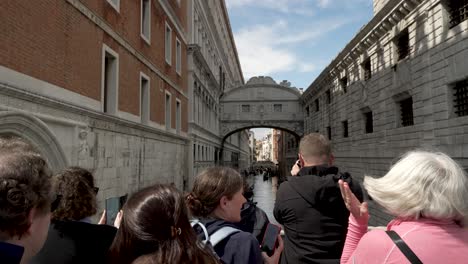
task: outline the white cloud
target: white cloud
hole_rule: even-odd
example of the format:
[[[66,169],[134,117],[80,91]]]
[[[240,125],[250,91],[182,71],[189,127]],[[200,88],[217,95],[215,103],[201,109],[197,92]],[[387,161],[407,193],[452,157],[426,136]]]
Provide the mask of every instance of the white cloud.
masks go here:
[[[234,34],[236,44],[243,72],[245,77],[249,78],[253,76],[267,76],[275,73],[295,71],[304,72],[309,72],[318,68],[312,63],[303,63],[304,58],[299,58],[296,52],[297,47],[294,47],[295,44],[300,44],[304,42],[309,42],[318,37],[343,25],[346,21],[322,21],[312,26],[309,26],[307,30],[299,28],[293,31],[286,21],[281,20],[272,25],[258,25],[248,28],[244,28]],[[303,44],[300,48],[307,48]]]
[[[309,16],[315,14],[314,9],[321,8],[319,9],[338,7],[355,8],[357,4],[364,4],[371,5],[373,1],[367,0],[226,0],[228,8],[259,7],[274,10],[278,12],[287,13],[294,13],[300,15],[307,15]]]
[[[309,0],[226,0],[227,6],[229,8],[234,8],[255,7],[259,7],[272,10],[279,12],[286,13],[293,13],[301,15],[311,15],[314,13],[312,8],[307,7],[310,5]]]
[[[316,65],[312,63],[303,63],[299,64],[299,71],[302,72],[309,72],[313,71],[317,69],[317,65]]]

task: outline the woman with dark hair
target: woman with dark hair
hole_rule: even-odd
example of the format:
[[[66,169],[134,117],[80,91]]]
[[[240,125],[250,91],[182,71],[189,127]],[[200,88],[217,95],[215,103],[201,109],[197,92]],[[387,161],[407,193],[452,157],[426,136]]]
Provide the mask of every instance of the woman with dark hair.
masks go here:
[[[218,263],[217,258],[197,240],[196,234],[190,225],[183,195],[174,186],[162,185],[158,184],[143,189],[132,195],[123,207],[122,220],[118,231],[114,241],[110,249],[109,263],[120,263],[124,264],[137,263],[145,263],[164,264],[175,263],[214,264]]]
[[[212,237],[219,230],[225,227],[229,227],[233,229],[238,229],[237,225],[241,220],[241,209],[246,200],[243,195],[243,183],[242,178],[238,172],[230,168],[224,167],[213,167],[205,170],[198,175],[195,180],[192,192],[186,196],[186,201],[193,217],[197,218],[206,229],[208,236]],[[215,251],[223,263],[244,263],[248,264],[269,263],[278,263],[280,255],[283,249],[283,242],[280,236],[278,236],[279,245],[274,254],[270,257],[261,252],[259,244],[255,236],[250,233],[239,230],[234,232],[217,243],[213,247]],[[201,239],[208,239],[202,227],[195,226]]]
[[[53,179],[53,186],[55,191],[61,198],[57,208],[52,215],[52,221],[47,240],[43,248],[33,260],[33,263],[55,264],[90,263],[102,263],[105,261],[107,252],[115,236],[117,229],[112,226],[97,224],[92,224],[90,217],[97,213],[97,208],[96,196],[98,188],[94,186],[94,177],[88,170],[78,167],[70,167],[56,175]]]
[[[53,196],[51,193],[51,173],[44,158],[35,151],[32,146],[18,138],[0,138],[0,263],[5,264],[10,264],[29,263],[30,259],[41,249],[47,236],[47,232],[50,222],[50,218],[52,207]]]

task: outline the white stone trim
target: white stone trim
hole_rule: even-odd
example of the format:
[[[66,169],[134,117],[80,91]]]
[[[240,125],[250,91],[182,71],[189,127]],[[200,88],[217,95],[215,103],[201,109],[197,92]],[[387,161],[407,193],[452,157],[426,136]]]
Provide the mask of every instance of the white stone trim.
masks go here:
[[[169,3],[166,2],[169,0],[159,0],[160,5],[163,9],[167,16],[171,22],[175,27],[177,32],[178,32],[182,39],[184,43],[187,43],[186,31],[182,30],[182,28],[181,24],[179,20],[174,13],[172,7],[169,6]]]
[[[150,109],[151,101],[151,84],[150,77],[142,72],[141,71],[139,77],[140,93],[139,100],[140,120],[142,124],[148,124],[150,119],[151,114],[151,107]],[[147,82],[147,98],[143,98],[146,102],[146,106],[147,116],[145,119],[142,110],[144,105],[141,99],[142,99],[143,94],[142,80],[146,80]]]
[[[66,167],[70,164],[65,153],[62,148],[57,137],[47,125],[41,120],[32,114],[25,112],[5,111],[0,113],[0,134],[13,134],[27,140],[37,147],[47,160],[52,169],[56,172]]]
[[[108,0],[107,1],[119,14],[120,12],[120,0],[115,0],[118,3],[114,3],[114,0]]]
[[[68,90],[66,89],[52,84],[5,67],[0,65],[0,84],[5,84],[9,86],[16,87],[31,93],[69,103],[81,107],[97,111],[101,111],[102,107],[101,102],[96,100]]]
[[[178,37],[176,35],[176,69],[176,73],[180,76],[181,76],[182,68],[182,46],[180,41]]]
[[[100,29],[107,34],[112,38],[120,45],[125,49],[138,60],[156,74],[167,83],[179,92],[183,96],[187,98],[188,96],[182,89],[182,88],[172,81],[171,81],[169,77],[164,74],[146,57],[135,48],[126,40],[119,35],[112,27],[108,25],[106,21],[105,21],[86,6],[79,0],[65,0],[80,12]]]
[[[165,62],[169,65],[173,64],[172,63],[172,29],[166,20],[165,25],[164,46],[165,47],[164,51],[165,57]],[[169,37],[169,44],[168,41],[168,35]],[[169,34],[168,32],[169,30]]]
[[[147,42],[149,46],[151,43],[151,0],[140,0],[140,6],[141,4],[140,11],[140,34],[141,38]],[[144,2],[147,1],[148,3],[148,18],[147,16],[148,22],[148,36],[145,35],[143,31],[145,21],[143,21],[143,11],[144,13],[143,6],[144,6],[143,3]]]
[[[105,77],[104,79],[105,73],[105,59],[106,53],[107,53],[113,56],[116,60],[116,67],[115,92],[114,90],[115,94],[113,96],[115,100],[115,109],[113,109],[107,114],[114,114],[118,113],[119,105],[119,57],[118,53],[113,50],[105,44],[103,44],[102,52],[102,56],[101,81],[101,111],[105,113],[104,104],[104,100],[107,100],[104,98],[105,94],[104,92],[105,86]]]
[[[118,111],[117,117],[124,119],[128,121],[134,122],[140,124],[141,124],[141,120],[140,116],[135,115],[124,111]]]
[[[164,103],[164,117],[165,123],[164,121],[165,126],[168,131],[172,130],[172,126],[171,122],[172,114],[172,95],[169,91],[165,90]],[[167,106],[167,95],[169,95],[169,108]],[[169,109],[169,113],[168,114],[167,111]],[[169,114],[169,118],[167,115]],[[168,122],[169,120],[169,124]]]
[[[176,126],[175,125],[176,133],[179,134],[180,134],[182,130],[182,104],[180,99],[176,98],[176,110],[175,116]],[[178,109],[177,105],[179,105],[179,107]]]

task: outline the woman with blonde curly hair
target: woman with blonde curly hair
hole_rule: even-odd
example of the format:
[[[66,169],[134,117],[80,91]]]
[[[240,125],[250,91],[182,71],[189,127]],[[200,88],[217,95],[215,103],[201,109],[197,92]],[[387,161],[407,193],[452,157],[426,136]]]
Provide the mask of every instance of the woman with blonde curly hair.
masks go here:
[[[380,178],[365,177],[364,186],[374,201],[395,217],[387,226],[387,231],[379,230],[367,231],[367,225],[369,217],[367,203],[360,203],[351,191],[347,183],[339,182],[345,204],[350,211],[349,224],[345,245],[340,263],[467,263],[468,249],[468,230],[463,228],[468,215],[468,177],[461,167],[446,154],[421,151],[413,151],[408,153],[390,169],[386,175]]]
[[[105,261],[107,252],[115,236],[117,229],[113,226],[94,224],[91,223],[91,218],[97,211],[97,207],[96,196],[98,188],[94,186],[94,177],[88,170],[78,167],[70,167],[55,175],[53,179],[53,187],[55,191],[61,198],[57,208],[52,215],[52,221],[47,240],[42,250],[35,258],[33,263],[61,264],[74,263],[102,263]]]

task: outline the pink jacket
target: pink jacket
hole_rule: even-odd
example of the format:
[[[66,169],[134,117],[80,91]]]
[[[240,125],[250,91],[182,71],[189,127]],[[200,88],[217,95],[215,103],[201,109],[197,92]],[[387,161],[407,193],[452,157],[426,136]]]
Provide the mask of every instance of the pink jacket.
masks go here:
[[[426,219],[422,219],[411,221],[400,221],[397,218],[389,223],[386,230],[393,230],[399,234],[405,242],[424,264],[439,263],[451,264],[460,263],[468,263],[468,230],[461,227],[452,221],[441,221]],[[349,220],[348,232],[343,252],[341,259],[341,263],[410,263],[397,247],[384,230],[374,230],[367,233],[367,226],[359,226],[351,214]]]

